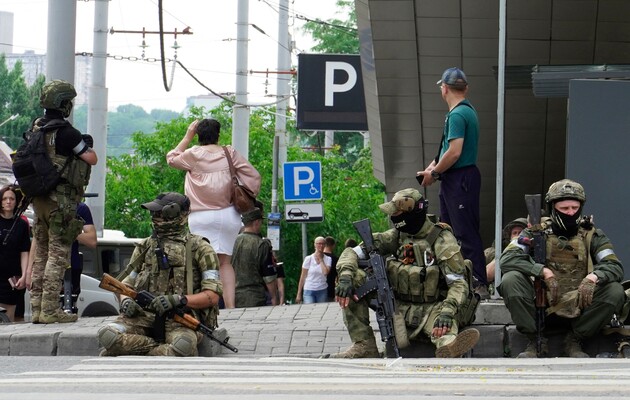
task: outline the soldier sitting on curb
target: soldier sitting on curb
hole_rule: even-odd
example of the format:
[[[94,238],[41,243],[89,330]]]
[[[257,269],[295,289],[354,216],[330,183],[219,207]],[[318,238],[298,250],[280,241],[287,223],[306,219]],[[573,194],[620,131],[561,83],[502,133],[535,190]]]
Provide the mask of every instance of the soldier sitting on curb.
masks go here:
[[[435,357],[459,357],[473,348],[479,339],[479,332],[475,329],[459,330],[471,321],[476,307],[467,307],[471,289],[470,282],[472,278],[471,264],[462,257],[457,241],[447,224],[435,224],[427,217],[427,203],[418,190],[409,188],[397,192],[391,201],[380,205],[380,209],[389,216],[395,228],[382,233],[373,233],[374,245],[383,257],[388,257],[386,261],[387,275],[395,296],[397,311],[395,319],[395,333],[399,348],[404,348],[410,339],[428,338],[436,348]],[[380,356],[369,320],[369,299],[372,293],[359,300],[354,291],[366,281],[366,272],[359,267],[359,259],[365,259],[366,255],[361,245],[354,248],[346,248],[341,255],[337,265],[338,279],[335,298],[343,310],[344,321],[353,344],[348,350],[329,356],[333,358],[372,358]]]

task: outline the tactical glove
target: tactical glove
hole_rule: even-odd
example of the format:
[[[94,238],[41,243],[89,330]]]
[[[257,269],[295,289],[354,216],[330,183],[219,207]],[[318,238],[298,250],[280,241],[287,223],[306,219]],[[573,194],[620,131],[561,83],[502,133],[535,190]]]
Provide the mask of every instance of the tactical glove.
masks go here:
[[[349,275],[343,275],[339,277],[337,285],[335,289],[335,295],[342,298],[351,297],[354,292],[354,288],[352,282],[352,277]]]
[[[591,305],[593,299],[593,295],[596,285],[597,284],[588,278],[584,278],[578,288],[578,305],[582,310]]]
[[[449,314],[441,313],[436,319],[434,323],[434,328],[445,328],[449,331],[453,324],[453,316]]]
[[[559,295],[559,285],[554,275],[544,280],[548,293],[548,302],[551,307],[557,304]]]
[[[177,307],[181,304],[181,296],[176,294],[171,295],[160,295],[155,297],[151,302],[148,307],[152,311],[153,311],[159,315],[161,315]]]
[[[120,313],[125,316],[131,318],[136,316],[141,313],[142,309],[132,298],[126,297],[128,298],[124,298],[120,304]]]
[[[95,147],[94,146],[94,141],[92,136],[88,134],[83,134],[81,135],[84,142],[91,148]]]

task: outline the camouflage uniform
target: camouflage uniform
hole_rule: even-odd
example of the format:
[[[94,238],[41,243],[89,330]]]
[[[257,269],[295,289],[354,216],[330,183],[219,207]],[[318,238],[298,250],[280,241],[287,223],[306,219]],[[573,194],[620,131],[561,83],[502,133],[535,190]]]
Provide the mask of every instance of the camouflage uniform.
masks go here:
[[[448,226],[433,223],[429,218],[423,217],[424,223],[416,234],[410,234],[391,229],[385,232],[373,234],[375,248],[386,260],[388,280],[395,294],[398,313],[402,314],[406,328],[406,336],[410,339],[430,339],[437,349],[436,355],[443,354],[440,349],[453,344],[464,321],[458,320],[461,316],[462,306],[466,301],[470,292],[470,285],[466,278],[472,276],[471,265],[467,266],[460,252],[460,248],[455,237]],[[356,302],[351,301],[348,307],[343,309],[344,322],[353,343],[374,343],[374,334],[370,324],[368,306],[373,293]],[[365,271],[359,267],[359,248],[345,248],[337,263],[337,270],[340,281],[344,276],[351,276],[353,285],[356,289],[365,283],[367,276]],[[435,321],[442,312],[454,316],[453,324],[449,332],[440,337],[432,336]],[[407,189],[397,193],[391,203],[396,203],[397,199],[409,195],[416,201],[421,200],[421,195],[414,189]],[[350,349],[345,353],[341,353],[336,357],[354,357]],[[479,337],[475,330],[476,338],[468,341],[471,348]],[[429,239],[435,228],[439,231],[437,237]],[[377,355],[373,352],[367,352],[373,356]],[[360,353],[357,357],[366,357]],[[396,332],[397,338],[401,332]]]
[[[119,279],[127,275],[122,282],[138,291],[145,290],[155,295],[189,295],[209,290],[221,295],[222,287],[219,277],[219,265],[218,258],[211,245],[203,237],[187,233],[187,214],[168,221],[153,219],[153,224],[160,239],[162,248],[168,259],[168,268],[161,269],[154,250],[158,247],[157,237],[145,238],[135,249],[128,266]],[[129,317],[121,314],[117,319],[99,330],[99,342],[105,350],[102,355],[112,356],[125,355],[175,356],[198,356],[198,344],[204,336],[170,319],[166,319],[164,344],[157,342],[153,330],[155,314],[144,309],[137,316]],[[217,328],[218,305],[214,305],[208,309],[188,309],[193,316],[210,328]],[[187,254],[192,257],[192,277],[188,275]],[[189,279],[192,285],[192,290],[187,289]],[[191,252],[186,252],[189,245]]]
[[[77,320],[76,314],[64,314],[60,306],[59,294],[62,287],[65,270],[70,267],[70,252],[72,243],[82,230],[83,221],[76,217],[76,209],[84,194],[84,190],[89,180],[91,166],[76,156],[90,147],[82,139],[73,149],[74,153],[68,156],[57,154],[58,145],[73,136],[78,139],[79,132],[71,127],[54,130],[46,134],[46,142],[48,153],[53,163],[62,173],[61,181],[49,195],[34,197],[33,204],[35,215],[34,237],[37,247],[32,268],[31,306],[33,323],[70,322]],[[36,121],[34,129],[44,125],[49,119],[62,119],[68,116],[72,108],[71,100],[77,95],[73,87],[67,82],[56,80],[43,87],[40,103],[46,110],[45,117]]]
[[[269,239],[263,239],[260,235],[248,232],[244,232],[237,236],[232,257],[232,264],[234,268],[236,276],[236,308],[266,306],[267,297],[266,283],[274,281],[277,277],[273,268],[273,262],[271,258],[272,245]]]
[[[536,357],[532,349],[536,334],[535,311],[535,296],[533,278],[543,276],[543,268],[549,268],[554,274],[558,289],[558,304],[547,309],[547,315],[551,315],[551,322],[562,325],[569,330],[565,344],[565,354],[574,357],[588,357],[582,352],[578,342],[595,335],[610,321],[614,313],[619,314],[625,300],[625,294],[621,282],[623,275],[623,266],[615,254],[612,244],[603,231],[594,227],[579,214],[574,218],[581,222],[573,236],[558,235],[552,228],[553,222],[553,213],[551,219],[545,219],[540,227],[526,228],[518,239],[513,239],[501,256],[502,282],[498,289],[504,300],[518,331],[530,337],[530,346],[518,357]],[[581,185],[569,180],[563,180],[553,184],[550,188],[550,193],[558,189],[558,185],[567,185],[562,188],[566,193],[557,196],[548,202],[548,206],[552,209],[555,202],[566,199],[578,200],[582,205],[585,199]],[[546,239],[546,265],[535,263],[530,254],[527,238],[532,238],[533,229],[541,229]],[[580,307],[578,290],[586,276],[592,273],[598,278],[593,294],[592,303],[584,308]],[[552,298],[548,291],[547,299]]]

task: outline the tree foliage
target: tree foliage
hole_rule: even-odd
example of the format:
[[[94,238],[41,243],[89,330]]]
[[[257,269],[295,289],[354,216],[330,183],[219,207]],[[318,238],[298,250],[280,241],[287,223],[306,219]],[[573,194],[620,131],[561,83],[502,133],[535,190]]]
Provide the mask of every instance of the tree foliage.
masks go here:
[[[23,77],[23,69],[21,61],[17,61],[12,70],[8,70],[5,54],[0,54],[0,106],[0,123],[6,121],[12,116],[17,114],[18,117],[5,123],[0,128],[0,136],[11,148],[16,149],[23,141],[22,133],[29,129],[33,120],[41,115],[43,111],[39,104],[39,96],[44,83],[44,78],[41,74],[31,87],[27,86]]]
[[[311,50],[321,53],[346,54],[359,54],[359,43],[357,27],[357,19],[353,0],[338,0],[336,4],[339,9],[337,13],[348,17],[345,19],[333,19],[326,21],[319,20],[306,22],[303,27],[304,31],[311,34],[312,38],[318,43]]]

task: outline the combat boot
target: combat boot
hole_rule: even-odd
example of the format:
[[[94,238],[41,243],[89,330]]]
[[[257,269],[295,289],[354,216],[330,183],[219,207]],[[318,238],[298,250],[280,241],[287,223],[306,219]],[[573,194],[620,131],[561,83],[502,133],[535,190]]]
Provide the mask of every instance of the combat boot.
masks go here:
[[[377,347],[376,342],[374,337],[367,340],[361,340],[356,342],[349,348],[343,352],[332,354],[329,358],[381,358]]]
[[[564,347],[564,351],[567,356],[573,358],[590,358],[590,356],[582,350],[581,343],[577,336],[573,332],[569,332],[565,338]]]
[[[34,308],[32,308],[31,321],[34,324],[39,324],[40,322],[40,309]]]
[[[527,345],[524,351],[518,354],[516,358],[538,358],[537,351],[537,341],[535,336],[531,336]],[[541,357],[547,356],[548,351],[547,338],[542,337],[541,353]]]
[[[52,323],[67,323],[76,322],[78,318],[77,314],[71,314],[63,312],[60,308],[51,313],[40,312],[39,319],[39,323],[43,323],[47,324]]]
[[[479,340],[480,334],[478,330],[473,328],[470,328],[460,332],[452,342],[437,349],[436,348],[435,358],[456,358],[461,356],[471,350]]]

